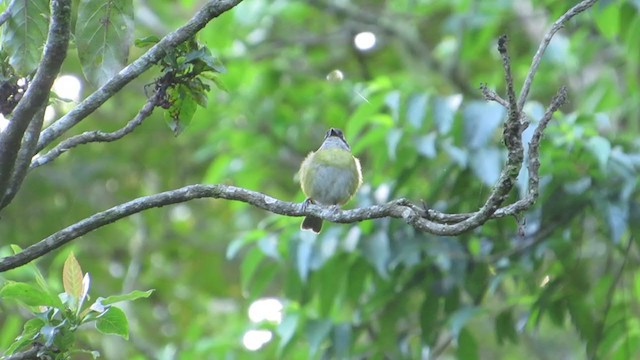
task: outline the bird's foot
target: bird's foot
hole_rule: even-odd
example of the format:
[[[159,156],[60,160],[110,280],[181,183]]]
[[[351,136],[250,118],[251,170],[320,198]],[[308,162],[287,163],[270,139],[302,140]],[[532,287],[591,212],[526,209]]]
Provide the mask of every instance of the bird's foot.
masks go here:
[[[301,206],[302,211],[306,211],[308,205],[311,204],[315,204],[315,202],[310,198],[308,198],[304,200]]]

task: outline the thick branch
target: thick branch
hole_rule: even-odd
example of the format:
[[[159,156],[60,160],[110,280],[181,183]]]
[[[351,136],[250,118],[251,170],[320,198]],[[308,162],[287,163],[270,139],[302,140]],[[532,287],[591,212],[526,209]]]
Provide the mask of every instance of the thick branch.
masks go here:
[[[37,151],[41,150],[55,139],[85,118],[131,81],[147,70],[164,56],[166,52],[192,37],[205,26],[208,22],[237,5],[243,0],[212,0],[203,6],[184,26],[169,34],[144,54],[122,70],[96,91],[79,104],[71,111],[43,131],[38,144]]]
[[[74,136],[62,142],[45,154],[34,159],[31,163],[29,169],[33,169],[42,165],[49,163],[67,151],[76,146],[93,142],[111,142],[120,139],[135,130],[145,119],[151,115],[161,95],[159,92],[152,96],[134,118],[128,122],[125,126],[113,132],[91,131],[85,132],[79,135]]]
[[[12,119],[7,127],[0,135],[0,193],[3,197],[12,174],[23,136],[29,124],[37,113],[47,101],[50,90],[66,55],[68,44],[71,13],[71,0],[57,0],[52,2],[52,12],[47,41],[44,48],[42,59],[33,80],[22,98],[14,110]]]
[[[561,29],[567,21],[568,21],[576,15],[590,8],[598,0],[584,0],[570,9],[557,20],[555,21],[550,30],[546,33],[533,58],[532,63],[524,83],[518,102],[518,108],[522,109],[527,98],[534,77],[541,61],[544,53],[555,33]]]
[[[0,13],[0,26],[1,26],[10,18],[12,14],[11,12],[16,0],[12,0],[9,4],[5,10],[1,15]]]
[[[43,123],[45,110],[43,105],[40,110],[31,121],[23,137],[21,146],[15,164],[13,174],[8,185],[9,185],[4,197],[0,203],[0,209],[6,206],[13,200],[24,180],[28,171],[31,160],[35,153],[35,149]]]

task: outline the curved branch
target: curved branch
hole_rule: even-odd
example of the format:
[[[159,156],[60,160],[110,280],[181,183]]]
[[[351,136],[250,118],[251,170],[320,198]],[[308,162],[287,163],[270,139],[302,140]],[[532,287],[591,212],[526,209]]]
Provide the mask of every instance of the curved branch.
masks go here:
[[[22,98],[14,110],[12,119],[7,127],[0,135],[0,192],[3,198],[9,181],[13,173],[15,164],[24,134],[36,114],[45,104],[49,96],[49,92],[65,58],[68,46],[71,17],[71,0],[58,0],[52,2],[52,12],[48,35],[41,60],[33,80]]]
[[[352,223],[366,220],[386,217],[399,218],[421,230],[440,235],[456,235],[469,229],[460,224],[438,224],[422,217],[423,210],[405,199],[394,200],[385,204],[349,210],[335,210],[330,207],[323,207],[312,204],[303,209],[302,203],[285,202],[255,191],[237,187],[220,184],[210,185],[196,184],[177,189],[135,199],[101,212],[97,213],[51,235],[37,243],[28,247],[18,254],[0,259],[0,273],[25,264],[89,232],[128,216],[151,208],[184,202],[195,199],[204,198],[212,198],[241,201],[276,214],[299,217],[310,215],[314,215],[335,223]]]
[[[568,21],[576,15],[588,9],[598,1],[596,0],[584,0],[573,7],[555,21],[550,30],[545,35],[534,56],[528,73],[525,80],[518,102],[518,108],[522,109],[528,95],[534,77],[540,64],[542,57],[555,33],[561,29],[567,21]]]
[[[30,170],[50,162],[54,160],[65,152],[76,146],[93,142],[111,142],[120,139],[135,130],[145,119],[151,115],[162,94],[157,93],[152,97],[147,102],[134,118],[128,122],[125,126],[113,132],[93,131],[88,131],[65,140],[56,146],[44,155],[34,158],[31,163],[29,169]]]
[[[68,113],[43,131],[38,142],[37,151],[41,151],[47,145],[88,116],[127,84],[147,70],[165,55],[165,50],[173,48],[192,37],[210,21],[238,4],[243,0],[212,0],[206,4],[183,26],[166,36],[144,54],[122,70]]]

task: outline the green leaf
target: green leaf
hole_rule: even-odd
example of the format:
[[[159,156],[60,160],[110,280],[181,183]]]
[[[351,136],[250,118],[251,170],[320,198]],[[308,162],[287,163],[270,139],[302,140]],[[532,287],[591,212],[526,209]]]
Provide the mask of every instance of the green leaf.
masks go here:
[[[310,350],[310,357],[314,357],[318,349],[322,343],[327,337],[331,331],[332,327],[331,321],[327,320],[317,319],[312,320],[308,320],[306,324],[306,334],[309,342]]]
[[[75,299],[72,309],[76,309],[79,304],[83,291],[83,274],[80,265],[72,252],[70,252],[63,266],[63,286],[66,293]]]
[[[2,50],[9,55],[9,63],[14,69],[19,76],[26,76],[36,69],[40,59],[45,41],[47,36],[48,22],[50,11],[48,0],[25,0],[21,1],[15,1],[10,14],[12,14],[2,28]]]
[[[191,90],[185,85],[180,84],[175,87],[170,89],[168,92],[171,105],[169,109],[165,113],[165,119],[168,125],[173,132],[175,136],[178,136],[190,123],[197,108],[197,103],[192,94]]]
[[[379,231],[367,240],[360,243],[362,247],[363,254],[376,269],[379,275],[385,278],[388,276],[388,271],[387,266],[391,256],[391,251],[389,241],[389,237],[387,233],[382,231]]]
[[[480,307],[470,306],[464,306],[452,314],[448,321],[452,332],[456,336],[458,336],[461,330],[468,322],[471,319],[480,313],[481,311]]]
[[[332,343],[335,356],[336,359],[348,359],[351,351],[352,335],[352,329],[350,323],[341,323],[343,324],[338,324],[333,327],[333,336]]]
[[[257,248],[252,248],[242,260],[241,269],[241,284],[244,290],[248,292],[249,288],[250,282],[256,271],[263,260],[266,256]]]
[[[313,254],[314,245],[314,240],[310,238],[303,238],[299,241],[295,243],[295,258],[296,268],[300,277],[303,282],[306,282],[309,276],[311,259]]]
[[[134,29],[132,0],[84,0],[79,3],[75,34],[75,38],[82,68],[87,79],[93,84],[98,86],[103,84],[112,77],[126,65]]]
[[[579,334],[583,339],[591,344],[595,334],[596,334],[596,327],[598,323],[591,312],[591,307],[584,301],[586,300],[582,295],[574,294],[568,298],[567,308],[571,316],[571,319]]]
[[[502,344],[506,341],[510,341],[517,344],[518,337],[516,332],[513,318],[512,309],[510,308],[504,310],[497,315],[495,322],[495,328],[498,344]]]
[[[48,284],[44,277],[33,261],[27,265],[33,273],[36,281],[42,290],[48,293],[52,296],[56,295],[50,289]],[[11,248],[15,255],[22,251],[21,247],[15,244],[11,244]]]
[[[439,297],[434,294],[427,293],[420,310],[420,324],[422,332],[422,338],[424,343],[431,345],[436,343],[438,330],[437,325],[437,321],[439,316],[441,305],[440,297]]]
[[[611,153],[612,148],[611,144],[608,139],[600,136],[595,136],[590,138],[586,144],[586,146],[597,160],[601,170],[605,170],[608,161]]]
[[[45,306],[60,307],[61,304],[59,299],[53,297],[46,292],[27,283],[19,283],[7,283],[0,291],[0,297],[7,299],[12,299],[17,300],[29,306]]]
[[[420,137],[415,140],[416,151],[420,154],[428,158],[433,159],[437,155],[436,146],[436,139],[437,135],[435,132],[431,132],[426,135]]]
[[[406,117],[408,121],[414,128],[419,129],[422,127],[423,121],[425,117],[428,98],[428,94],[426,93],[412,95],[408,100]]]
[[[32,318],[26,322],[23,326],[23,330],[21,334],[11,345],[6,351],[7,356],[15,352],[32,343],[33,340],[35,340],[45,323],[41,318]]]
[[[296,313],[287,313],[284,318],[277,328],[277,333],[280,337],[280,341],[278,347],[278,354],[282,356],[285,349],[294,336],[297,328],[300,315]]]
[[[463,328],[460,332],[458,338],[456,352],[456,357],[461,360],[473,360],[478,359],[478,345],[475,339],[469,330]]]
[[[148,298],[156,289],[151,289],[146,291],[135,290],[126,294],[110,296],[102,299],[101,300],[102,305],[110,305],[118,302],[127,301],[131,301],[142,298]]]
[[[124,338],[124,339],[128,339],[129,332],[128,323],[125,313],[121,309],[112,306],[103,314],[97,319],[95,325],[97,330],[104,334],[113,334],[118,335]]]
[[[153,35],[142,38],[136,39],[135,38],[134,45],[137,47],[142,48],[154,45],[160,41],[160,38],[154,35]]]
[[[445,135],[451,131],[453,125],[455,113],[462,102],[462,95],[452,95],[447,97],[436,97],[433,102],[433,117],[438,133]]]

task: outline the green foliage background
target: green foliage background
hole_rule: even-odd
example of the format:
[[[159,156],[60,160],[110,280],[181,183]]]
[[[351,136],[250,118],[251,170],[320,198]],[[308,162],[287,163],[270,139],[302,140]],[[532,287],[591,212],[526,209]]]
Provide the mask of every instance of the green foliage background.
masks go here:
[[[78,336],[81,346],[101,351],[107,359],[393,358],[414,359],[438,355],[461,359],[560,358],[632,359],[640,356],[638,249],[640,133],[640,5],[639,1],[602,1],[573,20],[553,39],[536,77],[525,109],[534,125],[561,84],[569,87],[569,101],[548,128],[541,148],[541,194],[536,206],[519,219],[502,218],[457,238],[418,233],[400,221],[384,219],[347,225],[327,224],[320,236],[299,232],[300,218],[287,218],[228,201],[202,200],[144,212],[95,231],[37,261],[51,286],[61,289],[60,272],[68,252],[73,250],[84,271],[92,275],[92,297],[154,288],[154,295],[126,306],[131,335],[129,342],[82,328]],[[496,38],[507,33],[516,83],[522,84],[543,31],[576,1],[344,1],[338,6],[329,1],[247,0],[211,23],[197,36],[228,69],[220,78],[228,92],[211,90],[207,109],[200,108],[180,136],[175,138],[164,122],[160,109],[131,135],[115,143],[84,145],[32,173],[0,222],[0,253],[9,256],[11,243],[25,247],[78,220],[132,198],[195,183],[225,183],[256,190],[290,202],[304,199],[293,177],[305,154],[318,146],[327,127],[342,127],[363,167],[365,183],[349,207],[367,206],[403,196],[449,213],[474,211],[484,202],[506,156],[500,139],[504,109],[483,100],[478,89],[481,82],[501,93],[505,87]],[[133,117],[146,100],[144,87],[160,75],[156,68],[131,83],[75,129],[74,133],[95,129],[116,130]],[[199,1],[150,1],[136,5],[134,37],[161,36],[183,24],[199,8]],[[253,324],[247,319],[247,306],[260,297],[277,297],[284,303],[283,322]],[[0,302],[0,349],[5,349],[21,331],[25,318],[15,303]],[[247,329],[272,329],[275,338],[256,353],[244,349],[241,339]],[[361,53],[352,45],[355,33],[372,30],[378,39],[375,49]],[[75,47],[64,64],[63,73],[83,77]],[[4,273],[0,280],[32,281],[27,267]],[[509,202],[524,194],[527,174],[523,171]],[[334,69],[344,73],[343,81],[326,80]],[[57,118],[73,104],[55,103]],[[137,58],[145,50],[132,47],[128,58]],[[83,97],[96,89],[84,81]]]

